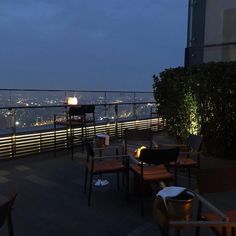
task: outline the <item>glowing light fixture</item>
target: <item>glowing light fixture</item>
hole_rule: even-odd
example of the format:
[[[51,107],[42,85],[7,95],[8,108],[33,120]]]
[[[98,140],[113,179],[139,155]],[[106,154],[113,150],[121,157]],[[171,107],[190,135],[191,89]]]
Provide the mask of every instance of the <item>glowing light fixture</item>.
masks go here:
[[[142,150],[147,148],[145,146],[141,146],[141,147],[135,150],[135,157],[138,158],[140,157],[141,151]]]
[[[78,100],[75,96],[73,97],[68,97],[67,100],[67,104],[70,105],[77,105],[78,104]]]

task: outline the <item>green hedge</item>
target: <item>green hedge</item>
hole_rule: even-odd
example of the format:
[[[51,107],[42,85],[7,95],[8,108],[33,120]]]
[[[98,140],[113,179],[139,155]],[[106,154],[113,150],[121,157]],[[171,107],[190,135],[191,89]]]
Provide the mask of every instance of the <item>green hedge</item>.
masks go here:
[[[159,115],[166,119],[167,127],[167,131],[172,135],[177,135],[183,139],[190,133],[197,133],[203,135],[204,139],[204,146],[209,154],[229,159],[236,158],[236,62],[222,62],[218,63],[209,63],[187,68],[180,67],[163,71],[159,76],[154,75],[154,82],[153,87],[158,109]]]

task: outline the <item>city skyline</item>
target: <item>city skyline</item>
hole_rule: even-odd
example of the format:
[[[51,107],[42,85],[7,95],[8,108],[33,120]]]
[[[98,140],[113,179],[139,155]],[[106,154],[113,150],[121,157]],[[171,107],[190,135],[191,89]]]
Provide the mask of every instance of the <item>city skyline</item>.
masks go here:
[[[184,49],[186,45],[186,37],[188,1],[180,1],[176,2],[163,0],[159,1],[150,0],[145,2],[141,1],[112,1],[104,0],[99,2],[93,1],[86,2],[68,1],[19,1],[10,1],[2,0],[1,4],[0,31],[1,36],[0,41],[1,45],[0,52],[0,68],[1,88],[64,89],[111,90],[152,91],[152,75],[158,73],[167,68],[184,65]]]
[[[117,118],[122,119],[128,119],[137,115],[141,116],[145,116],[150,113],[151,106],[153,108],[154,99],[153,94],[144,92],[136,93],[128,92],[130,93],[120,92],[80,92],[72,93],[68,91],[11,91],[0,90],[0,132],[9,132],[13,129],[27,129],[42,127],[52,128],[54,121],[54,115],[58,114],[62,115],[67,111],[68,107],[66,106],[68,97],[75,96],[78,100],[78,105],[91,104],[95,104],[96,107],[95,118],[97,122],[113,121]]]

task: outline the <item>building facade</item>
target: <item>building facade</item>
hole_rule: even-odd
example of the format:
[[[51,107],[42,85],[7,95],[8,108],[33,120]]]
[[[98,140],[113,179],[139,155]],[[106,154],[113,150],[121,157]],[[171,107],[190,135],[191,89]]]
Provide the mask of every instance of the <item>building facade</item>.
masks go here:
[[[213,61],[217,62],[220,61],[236,61],[236,0],[189,0],[188,28],[187,43],[187,47],[185,51],[185,66],[189,66],[197,64],[205,63]]]

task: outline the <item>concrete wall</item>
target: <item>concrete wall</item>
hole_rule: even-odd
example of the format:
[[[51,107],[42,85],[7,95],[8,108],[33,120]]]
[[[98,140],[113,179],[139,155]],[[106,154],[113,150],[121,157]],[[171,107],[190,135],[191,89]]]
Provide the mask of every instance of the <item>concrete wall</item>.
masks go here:
[[[236,61],[236,0],[189,0],[189,9],[188,30],[187,47],[185,51],[185,66],[190,66],[196,64],[200,64],[204,62],[217,61]]]
[[[205,30],[204,45],[222,44],[235,43],[236,41],[236,0],[206,0]],[[231,45],[218,46],[214,47],[204,47],[204,62],[215,61],[227,61],[236,60],[236,45],[231,44]]]

